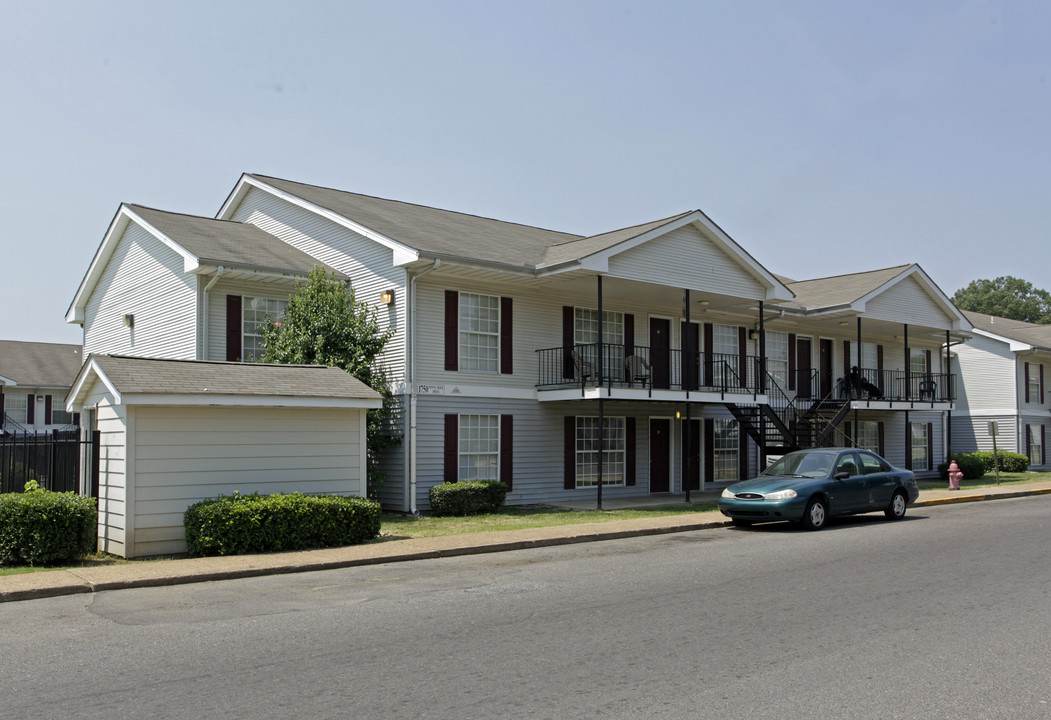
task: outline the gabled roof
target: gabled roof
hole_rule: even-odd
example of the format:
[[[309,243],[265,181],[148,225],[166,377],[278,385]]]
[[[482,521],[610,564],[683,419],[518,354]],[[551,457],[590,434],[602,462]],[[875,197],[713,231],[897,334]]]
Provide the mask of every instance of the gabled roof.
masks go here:
[[[591,236],[559,232],[472,215],[295,182],[258,174],[244,174],[219,212],[220,218],[232,212],[249,187],[257,187],[306,208],[394,250],[396,264],[404,264],[422,258],[449,260],[500,267],[539,274],[570,264],[584,265],[589,259],[596,259],[595,268],[601,268],[608,255],[617,253],[687,223],[699,223],[732,256],[771,289],[772,297],[784,299],[792,295],[781,282],[739,246],[698,209],[666,218]]]
[[[836,311],[848,311],[863,315],[868,302],[891,290],[894,286],[909,278],[913,278],[953,321],[954,329],[965,331],[970,329],[970,324],[964,315],[945,294],[917,264],[910,264],[869,271],[787,283],[796,298],[783,306],[797,310],[806,316]]]
[[[65,388],[71,385],[81,365],[81,345],[0,340],[0,385],[14,385],[35,388]]]
[[[259,364],[162,359],[92,354],[81,369],[67,397],[67,406],[82,403],[96,379],[103,383],[119,404],[243,405],[304,407],[379,408],[382,396],[340,368],[312,365]]]
[[[346,277],[310,256],[251,224],[195,216],[159,210],[132,204],[122,204],[110,225],[67,311],[66,322],[80,322],[85,305],[124,233],[131,224],[137,224],[181,256],[187,273],[205,273],[221,265],[229,271],[285,275],[296,277],[306,276],[314,266],[320,266],[340,278]]]
[[[975,331],[985,335],[992,336],[1011,342],[1013,351],[1032,349],[1051,350],[1051,325],[1042,325],[985,314],[968,311],[961,311],[973,325]]]

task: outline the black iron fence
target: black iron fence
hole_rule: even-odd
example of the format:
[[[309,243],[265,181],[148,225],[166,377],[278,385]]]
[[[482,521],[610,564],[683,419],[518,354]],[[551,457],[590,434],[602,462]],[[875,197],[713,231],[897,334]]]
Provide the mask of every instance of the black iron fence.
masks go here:
[[[591,386],[726,392],[755,394],[759,392],[759,358],[750,355],[692,352],[675,349],[658,349],[635,345],[603,344],[600,353],[598,344],[582,344],[569,347],[559,347],[538,350],[538,387],[545,389]]]
[[[882,400],[941,403],[954,401],[955,396],[955,377],[948,373],[924,373],[896,370],[884,370],[861,368],[836,380],[835,395],[838,399],[863,400]]]
[[[20,433],[0,435],[0,492],[21,492],[29,481],[36,481],[41,488],[57,492],[89,492],[97,495],[97,479],[89,486],[84,484],[81,474],[82,458],[90,469],[88,480],[96,479],[98,434],[93,432],[91,439],[82,440],[78,430],[61,431],[56,430],[45,434]]]

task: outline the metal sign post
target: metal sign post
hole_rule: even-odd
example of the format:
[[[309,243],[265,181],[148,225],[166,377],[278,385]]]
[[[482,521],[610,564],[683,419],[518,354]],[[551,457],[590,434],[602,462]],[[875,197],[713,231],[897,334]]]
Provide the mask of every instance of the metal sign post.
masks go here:
[[[993,443],[994,466],[996,479],[996,484],[1000,485],[999,464],[997,450],[996,434],[997,430],[997,421],[989,421],[989,430],[991,434]]]

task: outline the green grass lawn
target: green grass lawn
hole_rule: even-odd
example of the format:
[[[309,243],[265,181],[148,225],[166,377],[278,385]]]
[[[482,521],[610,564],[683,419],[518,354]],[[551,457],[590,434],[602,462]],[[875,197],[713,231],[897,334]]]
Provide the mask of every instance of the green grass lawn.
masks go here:
[[[1000,485],[1002,486],[1051,481],[1051,472],[1036,472],[1014,473],[1000,472]],[[996,487],[996,476],[994,472],[989,472],[980,479],[965,479],[960,482],[961,490],[991,487]],[[948,489],[947,481],[935,480],[936,481],[922,480],[917,482],[921,490],[938,489]]]

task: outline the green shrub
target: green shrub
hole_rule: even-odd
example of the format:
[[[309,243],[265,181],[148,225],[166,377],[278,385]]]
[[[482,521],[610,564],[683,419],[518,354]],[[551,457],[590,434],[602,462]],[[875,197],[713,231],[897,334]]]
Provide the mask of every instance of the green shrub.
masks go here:
[[[361,544],[377,536],[380,530],[380,507],[377,502],[362,498],[333,495],[274,494],[270,495],[235,495],[223,496],[198,502],[188,508],[184,515],[185,536],[189,552],[194,555],[228,555],[283,551]]]
[[[461,516],[497,512],[504,503],[508,489],[506,484],[498,481],[469,481],[471,482],[443,483],[431,487],[428,493],[432,514],[436,516]]]
[[[985,464],[978,453],[952,453],[950,458],[955,459],[959,468],[963,473],[963,479],[968,480],[979,479],[984,476],[986,469]],[[948,481],[948,473],[949,461],[938,464],[938,469],[941,479]]]
[[[994,461],[994,453],[990,451],[986,452],[977,452],[973,454],[982,460],[987,472],[994,472],[998,463],[1000,472],[1027,472],[1029,465],[1029,459],[1024,455],[1017,453],[998,450],[996,453],[996,461]]]
[[[0,564],[17,564],[42,565],[74,559],[93,552],[97,546],[97,507],[95,499],[69,492],[59,493],[30,488],[26,493],[0,493]]]

